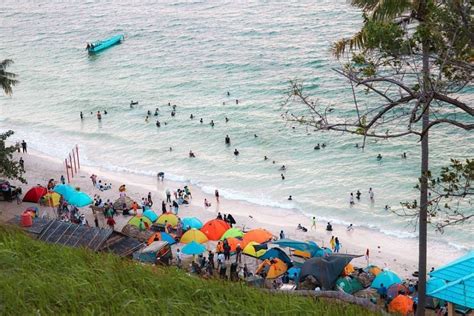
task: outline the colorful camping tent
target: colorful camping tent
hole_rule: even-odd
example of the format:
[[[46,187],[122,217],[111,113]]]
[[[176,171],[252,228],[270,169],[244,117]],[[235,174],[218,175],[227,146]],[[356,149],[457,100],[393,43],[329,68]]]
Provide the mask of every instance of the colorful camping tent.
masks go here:
[[[139,227],[140,223],[140,220],[143,220],[144,223],[146,228],[149,229],[147,228],[151,227],[152,223],[147,217],[143,216],[135,216],[127,223],[134,226]]]
[[[341,277],[337,279],[336,283],[336,287],[341,290],[349,294],[352,294],[357,292],[363,289],[363,287],[361,283],[355,278],[347,277]]]
[[[41,203],[45,205],[53,207],[57,207],[59,204],[61,197],[61,195],[55,192],[51,192],[49,193],[48,193],[41,198]]]
[[[222,236],[220,239],[223,240],[230,237],[237,238],[242,238],[244,234],[243,233],[240,229],[236,228],[229,228]]]
[[[285,252],[281,249],[277,247],[273,248],[271,248],[266,251],[259,259],[263,260],[268,259],[274,258],[278,258],[284,262],[285,262],[286,265],[290,266],[292,265],[291,260]]]
[[[147,217],[151,222],[155,222],[158,218],[158,216],[155,212],[150,209],[147,210],[143,212],[143,216]]]
[[[203,225],[201,221],[198,218],[194,217],[184,217],[186,218],[182,218],[183,229],[186,230],[189,228],[200,229],[204,226]]]
[[[348,264],[347,264],[342,273],[342,276],[348,276],[355,271],[355,270],[352,264],[350,263]]]
[[[347,264],[354,258],[359,256],[348,255],[338,254],[336,255],[330,255],[326,257],[314,257],[306,261],[302,266],[301,271],[301,275],[300,280],[304,280],[307,276],[311,275],[317,280],[320,285],[322,290],[331,290],[334,288],[336,281],[341,274]]]
[[[283,261],[277,258],[275,258],[270,260],[268,259],[264,260],[258,267],[255,274],[259,274],[263,275],[266,279],[273,279],[278,277],[282,275],[286,272],[288,267],[287,266]]]
[[[182,235],[181,239],[180,240],[181,243],[189,243],[192,241],[194,241],[201,244],[207,242],[208,240],[207,236],[202,232],[199,230],[192,228]]]
[[[364,270],[365,271],[375,276],[377,276],[381,271],[382,273],[382,268],[381,270],[378,266],[372,265],[367,266]]]
[[[230,228],[229,224],[222,220],[217,219],[213,219],[205,223],[201,229],[202,232],[207,236],[209,240],[219,240],[226,231]]]
[[[382,283],[386,288],[387,288],[394,284],[401,283],[401,281],[400,277],[393,272],[389,270],[385,270],[381,272],[375,277],[371,285],[372,289],[373,288],[379,289]]]
[[[77,192],[73,195],[68,199],[67,198],[68,203],[77,207],[83,207],[89,205],[93,203],[93,199],[90,196],[83,192],[77,191],[75,191]]]
[[[151,244],[153,242],[158,240],[161,241],[165,241],[169,244],[171,245],[176,243],[175,239],[169,234],[165,232],[156,232],[148,239],[147,244]]]
[[[412,299],[405,295],[398,295],[392,300],[388,306],[388,311],[392,313],[397,313],[403,315],[408,315],[409,313],[413,313],[413,303],[414,303]]]
[[[178,216],[172,213],[168,212],[169,213],[165,213],[159,216],[156,222],[156,223],[164,225],[165,223],[166,222],[172,226],[174,226],[173,227],[177,225],[179,220]]]
[[[324,256],[325,252],[322,248],[319,247],[316,243],[311,241],[307,242],[299,241],[288,239],[281,239],[273,242],[271,243],[276,244],[282,247],[287,247],[298,250],[310,253],[311,257],[319,257]]]
[[[41,186],[37,185],[39,186],[32,187],[25,195],[23,199],[23,202],[29,202],[38,203],[42,197],[48,193],[48,191],[45,187]]]
[[[397,283],[398,284],[393,284],[387,288],[387,296],[389,300],[391,300],[397,296],[399,294],[409,294],[409,290],[405,285]]]
[[[243,249],[245,249],[244,244],[243,246],[243,241],[240,239],[232,237],[231,237],[226,238],[226,239],[230,247],[231,251],[231,252],[235,252],[238,245]]]
[[[299,280],[301,272],[301,268],[297,267],[292,267],[287,271],[290,279],[296,282]]]
[[[264,254],[267,251],[264,249],[256,250],[255,245],[260,245],[256,242],[252,241],[248,243],[243,250],[243,254],[256,258],[257,258]]]
[[[259,228],[261,229],[255,229],[251,230],[244,234],[243,239],[246,244],[247,244],[252,241],[255,242],[260,243],[264,243],[269,241],[273,238],[273,234],[267,230],[265,229]]]
[[[197,255],[203,253],[206,249],[206,247],[205,246],[194,241],[191,241],[191,242],[185,245],[182,249],[182,253],[188,255]]]

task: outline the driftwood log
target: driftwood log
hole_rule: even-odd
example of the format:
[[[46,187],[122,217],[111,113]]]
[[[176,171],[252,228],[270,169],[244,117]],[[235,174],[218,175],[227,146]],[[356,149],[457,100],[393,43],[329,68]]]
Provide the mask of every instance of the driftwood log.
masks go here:
[[[339,291],[315,291],[305,290],[287,291],[283,291],[272,289],[262,289],[266,291],[273,293],[283,293],[291,295],[303,296],[317,298],[323,298],[340,300],[340,301],[361,306],[369,310],[380,313],[381,309],[376,305],[372,303],[369,299],[361,298]]]

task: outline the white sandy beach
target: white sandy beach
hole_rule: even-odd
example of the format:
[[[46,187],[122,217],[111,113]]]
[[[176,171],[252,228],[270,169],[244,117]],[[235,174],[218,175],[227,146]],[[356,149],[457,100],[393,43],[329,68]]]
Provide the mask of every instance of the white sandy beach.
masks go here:
[[[265,228],[278,236],[280,230],[284,230],[286,237],[299,240],[312,240],[322,246],[328,246],[331,235],[337,236],[342,244],[341,252],[355,254],[364,255],[367,248],[370,252],[370,263],[383,267],[387,267],[404,277],[410,277],[413,272],[417,270],[417,264],[418,248],[416,239],[400,238],[389,236],[375,230],[357,227],[351,232],[346,231],[346,227],[333,224],[333,230],[331,234],[325,231],[326,223],[318,220],[316,230],[311,229],[311,219],[295,211],[254,205],[246,202],[226,199],[221,196],[220,203],[216,203],[214,196],[209,195],[187,183],[180,183],[169,181],[160,182],[155,178],[126,173],[113,173],[82,165],[80,173],[73,178],[71,184],[92,196],[99,194],[103,200],[109,199],[114,202],[118,197],[118,187],[122,184],[127,185],[127,194],[138,202],[150,192],[154,203],[154,209],[157,214],[161,214],[161,202],[165,196],[166,187],[172,190],[188,185],[191,190],[193,198],[189,206],[180,206],[179,217],[196,216],[203,222],[216,217],[218,211],[224,214],[231,213],[237,221],[237,226],[245,229],[260,228]],[[53,178],[59,180],[60,176],[65,173],[64,164],[60,160],[35,152],[21,155],[25,161],[26,177],[29,185],[22,185],[24,194],[31,186],[38,184],[46,185],[49,179]],[[460,251],[441,244],[430,242],[428,248],[428,268],[440,266],[462,255]],[[14,203],[0,202],[0,220],[5,221],[20,213],[30,203],[24,203],[18,206]],[[96,174],[103,182],[112,183],[112,189],[102,192],[93,187],[89,177],[92,173]],[[86,217],[91,225],[93,225],[92,211],[88,206],[80,210]],[[362,257],[352,261],[357,266],[366,266],[366,259]],[[46,212],[52,214],[53,210],[49,207],[41,207],[40,215]],[[203,202],[205,197],[212,202],[212,207],[204,208]],[[308,232],[305,233],[296,229],[298,223],[308,228]],[[116,229],[120,230],[127,221],[118,219]],[[101,225],[106,225],[102,220]]]

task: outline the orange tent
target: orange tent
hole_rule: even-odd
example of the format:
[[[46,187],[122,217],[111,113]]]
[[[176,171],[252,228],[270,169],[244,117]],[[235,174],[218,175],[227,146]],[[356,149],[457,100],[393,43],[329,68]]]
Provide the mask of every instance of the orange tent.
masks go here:
[[[229,224],[222,220],[217,219],[213,219],[205,223],[201,229],[202,232],[206,235],[209,240],[219,240],[226,231],[230,228]]]
[[[308,252],[303,251],[299,250],[293,250],[293,253],[291,253],[295,256],[301,257],[302,258],[307,259],[311,258],[311,254]]]
[[[375,276],[377,276],[382,270],[377,266],[376,266],[373,265],[368,267],[368,272],[374,275]]]
[[[236,248],[239,243],[242,250],[245,248],[246,244],[241,240],[237,238],[231,237],[227,238],[226,239],[231,249],[231,252],[235,252]]]
[[[350,262],[349,264],[347,264],[341,274],[343,276],[348,276],[355,271],[353,266]]]
[[[252,241],[259,243],[263,243],[267,242],[273,238],[273,237],[272,233],[264,229],[253,229],[246,233],[245,234],[243,238],[244,242],[247,244]]]
[[[388,306],[388,311],[392,313],[398,313],[402,315],[407,315],[414,312],[413,306],[414,302],[411,298],[405,295],[399,295],[393,299]]]
[[[266,280],[267,279],[273,279],[278,277],[282,275],[286,272],[288,268],[286,264],[280,259],[276,258],[271,259],[273,260],[266,259],[259,265],[256,271],[256,274],[260,274],[260,273],[264,272]]]

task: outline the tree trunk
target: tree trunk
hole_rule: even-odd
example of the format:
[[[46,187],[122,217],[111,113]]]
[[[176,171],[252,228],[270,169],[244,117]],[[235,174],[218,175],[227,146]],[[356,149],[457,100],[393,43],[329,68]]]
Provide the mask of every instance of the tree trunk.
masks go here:
[[[419,231],[419,243],[418,294],[417,316],[425,316],[426,296],[427,240],[427,219],[428,197],[428,184],[427,177],[429,169],[429,132],[427,130],[422,139],[421,144],[421,175],[420,198]],[[423,61],[422,78],[423,100],[422,104],[427,107],[422,119],[422,128],[424,132],[429,124],[429,105],[425,102],[430,102],[428,97],[430,71],[429,66],[429,44],[425,38],[422,42]],[[422,24],[426,9],[426,1],[420,1],[420,13]]]

